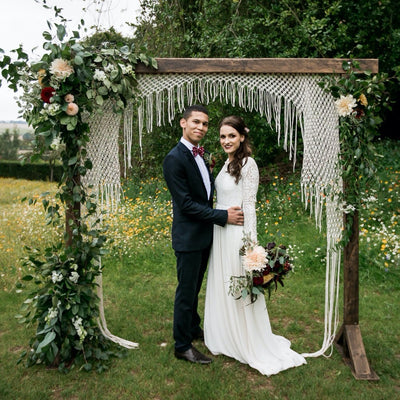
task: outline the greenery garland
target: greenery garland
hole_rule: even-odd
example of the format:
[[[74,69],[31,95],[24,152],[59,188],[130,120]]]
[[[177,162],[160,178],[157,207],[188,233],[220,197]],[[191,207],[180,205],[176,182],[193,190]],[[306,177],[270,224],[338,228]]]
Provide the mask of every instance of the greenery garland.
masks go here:
[[[352,233],[353,221],[354,214],[361,209],[361,205],[368,193],[371,182],[377,178],[377,162],[381,156],[376,151],[375,141],[379,134],[379,128],[383,121],[382,116],[384,109],[391,109],[389,85],[398,84],[400,76],[400,67],[396,68],[394,76],[389,77],[387,73],[381,73],[373,74],[368,71],[360,71],[360,64],[351,57],[349,61],[344,61],[342,65],[344,73],[340,75],[328,75],[323,77],[319,83],[321,87],[331,94],[335,99],[335,104],[339,117],[340,155],[338,168],[340,169],[343,182],[343,190],[340,203],[346,216],[343,239],[341,245],[346,245]]]
[[[85,148],[89,140],[89,116],[101,111],[101,107],[106,100],[111,100],[116,113],[122,112],[129,101],[134,101],[136,82],[134,68],[138,61],[157,67],[155,61],[143,55],[137,56],[131,47],[124,45],[120,46],[103,42],[99,47],[81,41],[78,32],[64,42],[66,31],[64,24],[56,24],[58,44],[54,43],[54,39],[48,31],[43,34],[45,41],[43,47],[46,51],[39,61],[29,63],[28,56],[21,47],[15,50],[17,60],[13,61],[10,56],[4,55],[0,61],[3,76],[13,90],[22,88],[23,92],[20,101],[24,118],[33,127],[37,146],[41,150],[34,158],[40,157],[40,153],[61,143],[63,148],[61,155],[63,175],[59,183],[55,202],[42,198],[47,222],[62,227],[63,219],[61,212],[65,212],[65,239],[43,250],[27,248],[28,256],[22,261],[28,272],[17,285],[22,290],[25,281],[32,281],[37,285],[22,305],[22,312],[18,317],[21,323],[37,326],[36,332],[30,343],[30,350],[22,353],[20,360],[27,359],[26,366],[42,363],[65,371],[75,364],[89,370],[95,366],[99,370],[104,369],[111,355],[117,353],[111,348],[112,343],[103,337],[97,325],[99,315],[96,278],[101,272],[101,256],[105,254],[104,246],[107,239],[104,228],[100,226],[96,200],[82,183],[81,179],[92,167]]]

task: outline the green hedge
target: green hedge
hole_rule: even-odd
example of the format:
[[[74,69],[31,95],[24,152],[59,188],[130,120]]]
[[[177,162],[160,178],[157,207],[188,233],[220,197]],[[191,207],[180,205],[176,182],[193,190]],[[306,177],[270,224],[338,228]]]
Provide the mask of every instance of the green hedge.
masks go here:
[[[10,177],[20,179],[49,181],[51,177],[51,170],[49,164],[45,163],[26,163],[23,165],[18,161],[10,161],[0,160],[0,177]],[[53,181],[59,181],[62,175],[62,167],[59,165],[55,165],[53,172]]]

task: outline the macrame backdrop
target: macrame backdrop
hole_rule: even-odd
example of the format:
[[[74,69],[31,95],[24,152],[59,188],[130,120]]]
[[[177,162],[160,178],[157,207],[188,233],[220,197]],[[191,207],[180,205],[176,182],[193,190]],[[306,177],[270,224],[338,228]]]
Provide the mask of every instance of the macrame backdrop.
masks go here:
[[[246,110],[259,112],[276,129],[278,142],[282,144],[295,166],[296,159],[298,128],[303,138],[303,163],[301,173],[301,182],[302,201],[314,216],[317,225],[321,230],[324,210],[326,218],[327,244],[326,266],[324,336],[321,348],[315,352],[302,354],[308,358],[326,354],[333,342],[338,324],[339,273],[341,258],[341,250],[337,246],[341,238],[342,228],[342,212],[337,195],[341,190],[342,184],[337,166],[339,151],[338,115],[335,109],[333,97],[318,86],[319,76],[306,74],[263,74],[191,73],[189,74],[137,74],[139,95],[141,99],[138,111],[139,143],[141,147],[143,130],[151,132],[154,125],[161,126],[174,120],[176,107],[181,114],[187,105],[196,103],[207,104],[214,101],[221,101]],[[91,141],[88,147],[88,156],[93,162],[93,168],[87,178],[87,182],[95,186],[103,204],[112,206],[118,202],[121,190],[119,177],[120,171],[118,160],[118,132],[121,119],[109,115],[112,111],[110,105],[106,106],[104,114],[91,122]],[[130,105],[124,115],[125,152],[124,169],[131,167],[130,152],[132,141],[132,109]],[[111,340],[118,341],[110,334]]]

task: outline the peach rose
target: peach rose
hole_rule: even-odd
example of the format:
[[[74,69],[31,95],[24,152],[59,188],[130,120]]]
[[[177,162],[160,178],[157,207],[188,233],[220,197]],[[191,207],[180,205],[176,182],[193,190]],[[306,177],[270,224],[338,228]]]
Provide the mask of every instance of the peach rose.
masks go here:
[[[70,94],[66,94],[64,98],[65,102],[70,103],[74,102],[74,95]]]
[[[78,105],[72,102],[70,103],[69,103],[66,110],[66,114],[70,116],[74,116],[78,113],[79,109]]]

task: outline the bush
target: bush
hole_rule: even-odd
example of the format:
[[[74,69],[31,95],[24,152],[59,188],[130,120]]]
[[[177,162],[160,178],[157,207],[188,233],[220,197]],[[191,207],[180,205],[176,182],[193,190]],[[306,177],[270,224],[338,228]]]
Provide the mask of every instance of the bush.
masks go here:
[[[32,180],[53,181],[57,181],[61,178],[62,170],[61,166],[57,165],[53,167],[53,171],[48,163],[26,163],[23,165],[18,161],[10,161],[0,160],[0,177],[7,177],[12,178]]]

